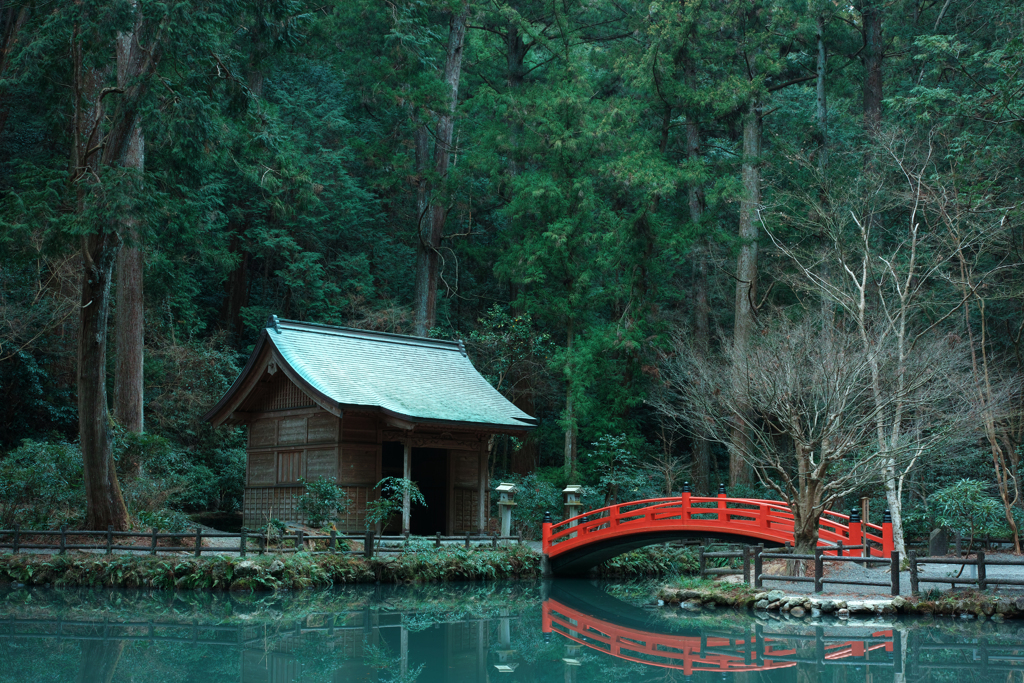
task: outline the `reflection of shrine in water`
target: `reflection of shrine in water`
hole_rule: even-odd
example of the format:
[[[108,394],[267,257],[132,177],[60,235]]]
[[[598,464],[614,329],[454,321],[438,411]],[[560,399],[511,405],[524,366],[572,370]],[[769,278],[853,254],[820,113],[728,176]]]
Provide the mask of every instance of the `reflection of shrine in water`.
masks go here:
[[[694,618],[665,610],[655,612],[628,605],[583,582],[555,582],[545,602],[485,610],[486,619],[446,611],[392,612],[398,601],[372,602],[361,608],[337,613],[307,613],[293,621],[263,610],[221,625],[194,622],[0,618],[0,681],[35,680],[33,673],[63,668],[72,676],[50,676],[55,680],[73,679],[76,668],[78,681],[130,681],[232,680],[247,683],[394,681],[426,683],[487,682],[520,680],[552,683],[678,681],[754,683],[754,673],[771,682],[927,683],[950,677],[964,681],[1019,680],[1007,672],[1024,672],[1024,644],[1012,628],[1001,633],[993,624],[959,637],[910,622],[879,624],[760,622],[734,614]]]

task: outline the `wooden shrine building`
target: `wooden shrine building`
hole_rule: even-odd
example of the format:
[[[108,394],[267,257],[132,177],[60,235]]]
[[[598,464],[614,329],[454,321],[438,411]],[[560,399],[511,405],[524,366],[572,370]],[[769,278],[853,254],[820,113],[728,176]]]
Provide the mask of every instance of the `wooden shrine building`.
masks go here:
[[[254,529],[273,519],[302,522],[294,498],[305,490],[299,480],[311,481],[323,476],[337,481],[350,497],[350,507],[340,520],[339,531],[364,532],[367,501],[376,498],[375,484],[384,477],[407,477],[417,483],[428,505],[403,513],[403,528],[414,534],[460,534],[484,530],[489,510],[487,468],[490,439],[494,434],[522,434],[536,426],[537,420],[519,410],[496,391],[470,363],[462,343],[281,320],[272,315],[239,377],[204,419],[215,425],[245,425],[248,429],[247,462],[243,525]]]

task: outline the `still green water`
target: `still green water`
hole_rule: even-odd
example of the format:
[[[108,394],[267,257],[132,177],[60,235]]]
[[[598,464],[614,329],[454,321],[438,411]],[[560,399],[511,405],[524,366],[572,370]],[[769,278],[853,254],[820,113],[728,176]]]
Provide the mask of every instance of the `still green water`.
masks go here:
[[[1024,625],[947,619],[921,620],[764,620],[722,609],[695,614],[676,608],[644,608],[649,587],[558,581],[547,584],[484,584],[354,587],[327,591],[261,595],[112,591],[0,590],[0,682],[118,682],[239,681],[244,683],[337,682],[354,681],[440,683],[500,681],[615,682],[654,681],[812,683],[885,683],[889,681],[1024,681]]]

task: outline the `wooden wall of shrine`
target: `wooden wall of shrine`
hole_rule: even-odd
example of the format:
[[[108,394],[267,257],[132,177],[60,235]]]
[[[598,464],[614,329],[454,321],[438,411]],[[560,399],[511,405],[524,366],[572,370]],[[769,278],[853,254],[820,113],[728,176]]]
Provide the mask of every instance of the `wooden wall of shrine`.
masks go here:
[[[248,528],[257,528],[274,519],[290,522],[304,522],[297,508],[296,497],[306,490],[299,480],[310,481],[320,477],[336,480],[349,497],[350,507],[339,520],[339,531],[354,533],[365,532],[366,503],[377,495],[374,486],[382,478],[382,445],[390,441],[408,443],[414,448],[444,449],[447,453],[446,466],[447,497],[445,526],[434,530],[446,534],[461,534],[479,531],[481,518],[486,520],[489,503],[486,476],[488,434],[450,430],[418,425],[411,429],[396,429],[379,413],[347,412],[340,418],[319,407],[284,376],[282,371],[261,380],[261,386],[248,397],[239,412],[245,415],[248,429],[248,458],[242,522]]]

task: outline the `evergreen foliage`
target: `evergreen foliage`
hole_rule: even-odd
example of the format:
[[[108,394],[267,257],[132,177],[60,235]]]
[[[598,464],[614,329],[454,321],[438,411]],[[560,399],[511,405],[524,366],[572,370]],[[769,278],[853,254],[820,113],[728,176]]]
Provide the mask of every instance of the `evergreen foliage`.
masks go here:
[[[891,341],[897,299],[908,290],[909,354],[945,343],[968,359],[961,396],[973,411],[954,439],[936,440],[944,428],[916,407],[882,439],[858,444],[853,459],[884,451],[886,463],[826,504],[838,509],[888,486],[886,506],[902,500],[908,536],[921,535],[936,521],[929,499],[960,476],[976,480],[1011,528],[1024,502],[1018,479],[1024,428],[1020,383],[1024,313],[1021,278],[1023,8],[1012,0],[924,4],[900,0],[884,5],[708,0],[700,3],[518,0],[470,3],[448,170],[442,175],[423,153],[452,101],[443,77],[451,18],[467,7],[451,0],[196,2],[98,0],[52,5],[16,0],[0,10],[0,260],[0,523],[53,524],[82,520],[77,368],[84,242],[104,236],[143,250],[145,278],[145,437],[128,437],[111,427],[127,505],[137,521],[240,505],[244,463],[243,434],[197,421],[232,382],[268,315],[400,333],[411,333],[424,204],[443,213],[435,336],[465,339],[471,358],[500,391],[542,423],[527,439],[496,439],[489,475],[521,483],[517,524],[532,534],[545,510],[560,510],[559,488],[569,482],[586,484],[589,504],[672,493],[687,476],[699,487],[750,483],[729,480],[729,439],[715,441],[698,420],[671,420],[656,404],[675,395],[666,370],[679,360],[675,338],[712,361],[736,358],[738,258],[754,249],[756,281],[749,284],[754,337],[788,326],[859,335],[850,284],[864,255],[865,328],[886,368],[901,360]],[[134,113],[146,134],[142,169],[115,163],[81,137],[100,100],[104,107],[91,126],[112,141]],[[115,43],[129,33],[153,52],[150,66],[118,86]],[[112,387],[117,349],[111,340],[104,375]],[[797,476],[796,465],[782,464],[771,477]],[[750,183],[759,184],[760,200],[750,214]],[[761,130],[755,156],[742,138]]]

